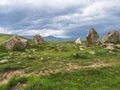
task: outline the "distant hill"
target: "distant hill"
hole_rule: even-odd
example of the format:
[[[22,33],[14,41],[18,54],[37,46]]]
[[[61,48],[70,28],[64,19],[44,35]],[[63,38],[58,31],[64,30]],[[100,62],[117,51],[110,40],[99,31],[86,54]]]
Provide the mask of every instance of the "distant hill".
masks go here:
[[[6,34],[0,34],[0,44],[6,40],[13,36],[14,35]]]
[[[11,37],[15,35],[11,34],[0,34],[0,44],[7,40]],[[21,37],[26,39],[28,38],[26,38],[22,36],[19,37]],[[30,39],[28,39],[28,40],[29,40]]]
[[[76,39],[74,38],[60,38],[52,36],[48,36],[46,37],[42,37],[47,41],[56,41],[60,42],[69,41],[74,41]],[[32,36],[24,36],[27,38],[32,39],[34,37]]]

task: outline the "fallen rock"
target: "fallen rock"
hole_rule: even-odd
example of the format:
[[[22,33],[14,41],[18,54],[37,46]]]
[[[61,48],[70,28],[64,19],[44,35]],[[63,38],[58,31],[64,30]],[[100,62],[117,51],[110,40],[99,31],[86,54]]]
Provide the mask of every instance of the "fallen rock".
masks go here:
[[[85,46],[79,46],[81,47],[78,49],[83,50],[87,47]]]
[[[115,48],[111,46],[109,46],[104,49],[113,50],[115,49]]]
[[[115,44],[115,48],[120,49],[120,44],[117,44],[116,46]]]
[[[88,53],[92,55],[96,54],[95,53],[94,51],[89,51]]]
[[[14,36],[12,37],[3,43],[3,45],[6,49],[7,50],[23,50],[27,47],[27,43],[28,43],[27,39],[22,38],[18,36]]]
[[[103,48],[104,47],[106,48],[104,49],[113,50],[115,49],[115,45],[113,43],[109,43],[107,44],[103,44]]]
[[[45,40],[38,34],[34,36],[32,40],[33,44],[37,45],[40,44],[45,43]]]
[[[4,63],[8,62],[8,59],[2,59],[4,60],[0,60],[0,63]]]
[[[104,42],[111,43],[115,43],[119,41],[119,32],[115,30],[111,30],[113,31],[108,32],[108,34],[101,39],[101,43],[106,43]]]
[[[80,48],[78,49],[83,50],[85,49],[80,47]]]
[[[86,38],[89,45],[91,45],[95,46],[97,43],[97,41],[99,37],[98,33],[96,32],[94,28],[91,28],[89,32],[89,33]]]
[[[78,38],[75,40],[75,44],[79,44],[78,45],[82,44],[81,40],[82,39]]]

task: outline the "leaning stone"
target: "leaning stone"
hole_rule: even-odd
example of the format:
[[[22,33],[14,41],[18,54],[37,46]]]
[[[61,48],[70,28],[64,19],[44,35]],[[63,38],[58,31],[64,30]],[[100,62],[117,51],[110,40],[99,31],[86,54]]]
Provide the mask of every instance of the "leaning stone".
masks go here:
[[[119,40],[119,32],[115,30],[111,30],[113,31],[108,32],[108,34],[101,39],[101,43],[117,43]]]

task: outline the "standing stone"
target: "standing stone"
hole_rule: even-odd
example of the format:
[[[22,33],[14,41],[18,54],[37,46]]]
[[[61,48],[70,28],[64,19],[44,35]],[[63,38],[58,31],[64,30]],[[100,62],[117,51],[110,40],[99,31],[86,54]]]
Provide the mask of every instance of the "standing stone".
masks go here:
[[[37,44],[36,45],[40,44],[45,43],[45,40],[38,34],[34,36],[32,40],[33,44]]]
[[[75,44],[79,44],[80,45],[81,44],[81,40],[82,39],[78,38],[75,40]]]
[[[109,31],[107,35],[102,38],[101,43],[106,43],[104,42],[111,43],[115,43],[119,41],[119,32],[115,30],[111,30],[113,31]]]
[[[97,44],[97,41],[99,37],[98,33],[96,32],[94,28],[91,28],[89,32],[89,33],[86,38],[88,43],[88,44],[93,45],[93,46]]]
[[[28,41],[25,39],[18,36],[14,36],[12,37],[3,43],[3,45],[6,49],[7,50],[24,50],[27,46]]]

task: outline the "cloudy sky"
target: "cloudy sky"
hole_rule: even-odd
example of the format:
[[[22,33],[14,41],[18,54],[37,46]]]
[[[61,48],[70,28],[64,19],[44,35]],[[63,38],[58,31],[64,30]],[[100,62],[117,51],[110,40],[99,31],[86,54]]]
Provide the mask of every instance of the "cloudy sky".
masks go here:
[[[0,33],[15,34],[26,36],[29,36],[37,34],[41,34],[42,36],[46,36],[67,37],[85,37],[91,27],[94,27],[99,34],[101,35],[105,34],[110,30],[114,29],[120,31],[120,0],[0,0]]]

